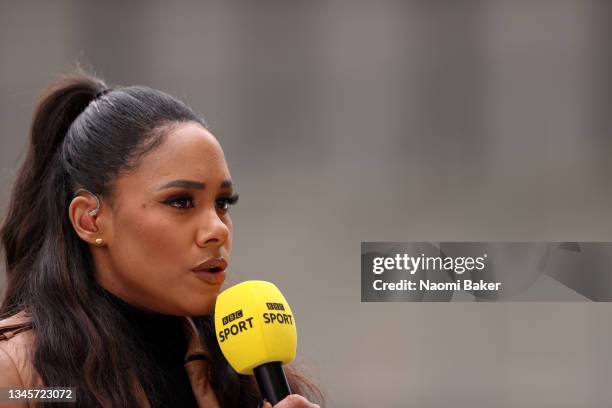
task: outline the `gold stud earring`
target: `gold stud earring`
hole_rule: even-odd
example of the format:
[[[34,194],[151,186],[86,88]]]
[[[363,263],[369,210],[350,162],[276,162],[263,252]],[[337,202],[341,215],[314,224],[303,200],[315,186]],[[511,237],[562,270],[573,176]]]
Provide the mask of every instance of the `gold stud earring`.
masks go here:
[[[96,245],[101,246],[105,245],[104,244],[104,240],[101,238],[97,238],[95,241]]]

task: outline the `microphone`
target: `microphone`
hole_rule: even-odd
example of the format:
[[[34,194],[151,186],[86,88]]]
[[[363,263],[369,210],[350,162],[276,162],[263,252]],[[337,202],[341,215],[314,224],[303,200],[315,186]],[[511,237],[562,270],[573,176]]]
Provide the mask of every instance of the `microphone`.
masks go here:
[[[290,363],[295,358],[297,346],[297,334],[293,314],[286,300],[280,291],[274,284],[264,281],[253,280],[243,282],[229,288],[218,295],[215,307],[215,332],[222,352],[229,363],[238,373],[255,376],[261,393],[273,406],[291,393],[282,365]]]

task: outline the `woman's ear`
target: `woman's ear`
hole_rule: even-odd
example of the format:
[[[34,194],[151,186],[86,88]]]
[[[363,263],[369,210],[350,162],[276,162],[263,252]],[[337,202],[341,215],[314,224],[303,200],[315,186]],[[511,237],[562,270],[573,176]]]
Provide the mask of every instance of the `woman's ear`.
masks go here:
[[[102,228],[103,220],[102,208],[99,207],[99,202],[96,197],[90,194],[85,194],[74,197],[69,207],[69,217],[72,225],[78,236],[86,242],[92,245],[102,246],[105,241],[105,237],[103,236],[104,228]]]

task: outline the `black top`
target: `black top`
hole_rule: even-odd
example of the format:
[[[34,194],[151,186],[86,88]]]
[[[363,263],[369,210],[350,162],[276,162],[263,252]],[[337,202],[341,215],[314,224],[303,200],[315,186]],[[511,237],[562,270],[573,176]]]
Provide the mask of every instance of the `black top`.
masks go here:
[[[152,408],[161,407],[198,407],[184,366],[187,343],[183,327],[183,317],[165,315],[141,309],[131,305],[109,292],[104,290],[111,303],[126,319],[133,329],[131,334],[143,353],[143,364],[153,367],[153,371],[157,374],[152,380],[153,386],[143,385]]]

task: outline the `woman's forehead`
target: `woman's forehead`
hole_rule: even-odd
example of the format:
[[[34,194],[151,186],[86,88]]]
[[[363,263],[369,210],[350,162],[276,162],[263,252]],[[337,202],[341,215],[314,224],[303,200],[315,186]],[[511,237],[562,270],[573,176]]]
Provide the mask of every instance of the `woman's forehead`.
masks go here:
[[[213,135],[199,124],[189,123],[172,127],[164,137],[164,141],[157,147],[142,157],[137,167],[126,176],[136,183],[162,183],[173,178],[195,180],[208,184],[214,182],[230,179],[229,172],[221,146]]]
[[[160,158],[177,161],[184,159],[204,157],[210,159],[224,160],[222,148],[214,136],[206,129],[198,124],[192,122],[173,126],[168,130],[161,145],[154,149],[151,153],[150,161],[157,162]]]

